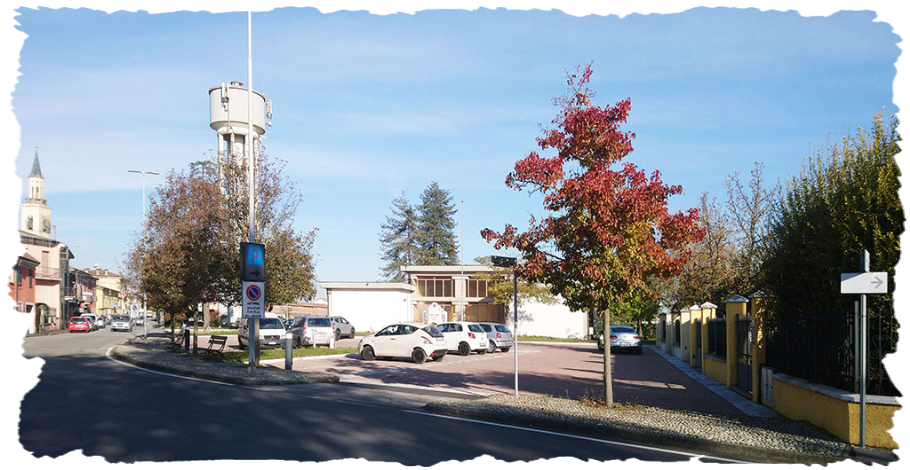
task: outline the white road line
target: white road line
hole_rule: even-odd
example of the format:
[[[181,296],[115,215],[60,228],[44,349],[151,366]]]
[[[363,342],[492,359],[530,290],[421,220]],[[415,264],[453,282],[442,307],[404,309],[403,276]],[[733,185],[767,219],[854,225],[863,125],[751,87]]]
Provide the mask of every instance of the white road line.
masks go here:
[[[706,458],[732,463],[756,463],[747,461],[689,453],[685,452],[668,450],[659,448],[602,439],[543,430],[516,426],[467,418],[449,416],[412,410],[401,410],[403,412],[433,417],[474,423],[525,431],[589,441],[593,442],[653,451],[683,456],[695,459]]]
[[[176,378],[197,381],[214,384],[230,386],[236,386],[236,384],[215,381],[193,377],[189,377],[148,369],[116,359],[111,354],[112,346],[105,355],[108,359],[120,364],[151,373]]]

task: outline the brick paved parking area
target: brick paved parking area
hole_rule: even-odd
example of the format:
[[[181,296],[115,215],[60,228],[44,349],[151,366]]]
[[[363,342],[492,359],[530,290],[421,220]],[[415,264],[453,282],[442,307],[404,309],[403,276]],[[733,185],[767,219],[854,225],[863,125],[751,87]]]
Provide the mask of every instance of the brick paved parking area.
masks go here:
[[[375,384],[411,385],[484,394],[514,393],[514,356],[511,352],[480,355],[473,353],[467,357],[449,353],[441,363],[430,360],[420,366],[406,359],[363,361],[358,354],[300,360],[294,361],[294,370],[340,375],[343,380]],[[647,346],[641,355],[619,353],[612,356],[614,402],[711,413],[742,414],[742,412],[682,372]],[[519,377],[519,392],[577,399],[584,396],[603,398],[603,354],[592,344],[562,345],[526,343],[518,347]],[[274,366],[283,368],[283,362]]]

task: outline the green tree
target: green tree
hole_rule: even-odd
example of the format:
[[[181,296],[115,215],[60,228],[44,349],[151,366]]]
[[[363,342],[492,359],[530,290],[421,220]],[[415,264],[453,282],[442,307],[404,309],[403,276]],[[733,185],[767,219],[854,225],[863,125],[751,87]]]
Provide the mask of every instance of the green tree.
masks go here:
[[[222,284],[224,273],[233,265],[224,235],[228,232],[224,198],[216,182],[211,178],[190,176],[172,171],[166,176],[166,180],[151,197],[144,230],[136,237],[127,257],[127,265],[139,275],[135,277],[150,306],[174,314],[196,311],[196,305],[215,300],[225,300]]]
[[[492,267],[492,272],[474,274],[474,278],[487,280],[487,290],[488,296],[493,298],[494,304],[505,305],[508,309],[512,309],[514,304],[513,299],[516,284],[512,280],[512,269],[508,268],[494,267],[490,256],[475,258],[473,262]],[[546,304],[556,304],[557,298],[551,291],[550,287],[540,283],[531,282],[520,277],[517,284],[519,308],[530,300]]]
[[[855,136],[845,136],[838,145],[819,151],[815,159],[807,162],[798,176],[792,179],[771,224],[767,257],[762,266],[761,277],[765,289],[775,296],[780,312],[797,315],[819,311],[838,311],[847,297],[839,294],[840,273],[857,271],[863,249],[870,251],[874,271],[888,271],[891,280],[888,292],[894,292],[893,275],[900,256],[900,236],[904,229],[905,218],[898,192],[900,171],[895,158],[899,150],[896,118],[892,116],[886,121],[881,113],[875,116],[871,130],[860,128]],[[893,312],[893,298],[891,294],[870,296],[870,312]]]
[[[318,229],[301,232],[295,228],[295,217],[303,199],[295,183],[283,174],[285,162],[263,154],[257,158],[255,169],[255,241],[265,246],[265,303],[269,311],[277,304],[291,303],[303,299],[310,299],[316,294],[315,279],[315,261],[311,251]],[[241,300],[241,283],[239,274],[240,242],[249,240],[249,203],[248,168],[236,159],[231,159],[222,165],[228,232],[227,242],[231,249],[233,264],[231,269],[226,272],[219,286],[229,304],[238,305]]]
[[[586,87],[592,73],[590,65],[568,77],[569,94],[554,102],[562,108],[553,122],[555,129],[545,131],[537,141],[542,150],[555,149],[555,156],[544,157],[535,152],[516,162],[514,171],[507,176],[506,185],[512,188],[539,191],[549,215],[539,221],[532,216],[527,232],[519,232],[509,223],[501,234],[485,228],[480,234],[488,241],[496,240],[495,249],[514,248],[520,251],[523,261],[515,270],[517,275],[549,285],[553,293],[562,297],[570,308],[577,311],[596,311],[603,315],[603,324],[610,325],[610,309],[638,297],[657,296],[645,280],[653,277],[664,278],[677,274],[688,256],[686,245],[701,238],[702,230],[697,227],[698,209],[671,214],[667,210],[667,198],[682,191],[682,187],[665,185],[656,171],[649,177],[633,163],[621,161],[631,153],[634,134],[620,130],[631,108],[631,102],[626,100],[602,107],[592,104],[593,92]],[[604,352],[604,387],[606,405],[613,406],[610,354],[608,346]]]
[[[385,280],[396,282],[409,282],[408,277],[400,271],[399,267],[416,264],[419,248],[417,244],[418,222],[418,216],[415,209],[410,205],[403,191],[392,203],[391,211],[393,216],[387,216],[385,221],[381,226],[382,230],[380,234],[381,252],[381,259],[387,263],[382,269],[382,275]]]
[[[454,232],[455,224],[454,215],[456,211],[449,191],[439,187],[438,183],[434,181],[424,191],[421,196],[421,203],[418,208],[419,217],[417,237],[417,243],[419,247],[419,264],[428,265],[458,265],[458,248]]]

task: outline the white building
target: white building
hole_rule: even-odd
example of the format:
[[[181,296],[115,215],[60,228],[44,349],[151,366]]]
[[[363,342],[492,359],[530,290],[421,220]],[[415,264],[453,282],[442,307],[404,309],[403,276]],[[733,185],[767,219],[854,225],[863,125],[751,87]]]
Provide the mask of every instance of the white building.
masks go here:
[[[376,331],[390,323],[402,321],[415,321],[429,323],[440,323],[444,321],[489,321],[507,324],[514,329],[512,307],[494,303],[487,291],[487,280],[479,278],[477,274],[493,272],[491,267],[478,265],[460,266],[407,266],[400,269],[410,275],[411,283],[375,282],[321,282],[320,287],[326,290],[328,298],[328,311],[330,316],[343,316],[353,324],[358,331]],[[550,305],[527,301],[519,309],[518,328],[519,334],[568,338],[573,337],[580,338],[589,334],[588,314],[584,312],[574,312],[561,303]]]

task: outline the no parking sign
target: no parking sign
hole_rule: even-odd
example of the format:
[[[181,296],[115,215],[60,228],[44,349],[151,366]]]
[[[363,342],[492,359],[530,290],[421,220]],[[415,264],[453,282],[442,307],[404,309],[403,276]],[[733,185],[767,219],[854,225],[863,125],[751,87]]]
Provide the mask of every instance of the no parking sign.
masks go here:
[[[244,281],[242,284],[242,318],[264,318],[264,282],[250,282]]]

